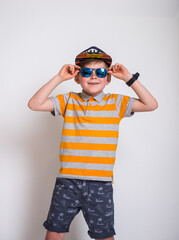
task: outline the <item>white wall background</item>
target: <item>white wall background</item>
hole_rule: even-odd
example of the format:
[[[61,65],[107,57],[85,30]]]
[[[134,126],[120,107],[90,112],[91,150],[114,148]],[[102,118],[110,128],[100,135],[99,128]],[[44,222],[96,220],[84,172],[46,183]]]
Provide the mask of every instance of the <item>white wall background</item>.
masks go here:
[[[178,100],[179,84],[179,2],[174,0],[127,1],[107,0],[45,1],[1,0],[0,15],[0,56],[1,122],[0,126],[1,144],[1,173],[0,236],[1,240],[37,240],[44,239],[45,229],[41,226],[46,218],[56,177],[59,169],[58,154],[63,118],[59,117],[55,118],[49,113],[31,111],[27,106],[28,101],[37,90],[54,76],[59,71],[63,64],[74,63],[74,59],[77,54],[90,46],[95,45],[107,52],[113,57],[113,63],[119,62],[125,65],[131,73],[140,72],[140,81],[152,94],[158,101],[159,107],[155,112],[137,113],[131,118],[123,119],[120,126],[120,136],[114,173],[115,223],[116,235],[115,239],[126,240],[179,240],[179,206],[179,180],[178,176],[179,136],[178,120],[179,114]],[[87,226],[80,212],[71,225],[71,232],[66,236],[65,240],[88,240]],[[105,92],[119,93],[137,97],[135,93],[123,81],[113,78],[111,83],[106,87]],[[52,96],[70,91],[81,91],[80,87],[72,80],[63,83],[53,91]]]

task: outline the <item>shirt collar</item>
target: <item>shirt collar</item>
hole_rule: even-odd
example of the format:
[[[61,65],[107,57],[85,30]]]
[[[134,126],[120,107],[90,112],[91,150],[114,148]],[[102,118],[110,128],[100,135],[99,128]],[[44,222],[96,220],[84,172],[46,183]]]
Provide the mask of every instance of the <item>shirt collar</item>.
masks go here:
[[[93,97],[96,101],[100,102],[105,96],[105,94],[103,90],[98,94],[98,95]],[[88,101],[92,96],[87,94],[84,90],[82,90],[81,97],[84,101]]]

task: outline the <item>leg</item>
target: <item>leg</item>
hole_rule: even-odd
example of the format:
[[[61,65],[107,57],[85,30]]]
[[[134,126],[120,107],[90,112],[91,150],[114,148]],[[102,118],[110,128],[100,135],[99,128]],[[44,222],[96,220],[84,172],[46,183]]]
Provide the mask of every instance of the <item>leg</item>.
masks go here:
[[[63,240],[66,232],[69,232],[69,227],[73,219],[79,211],[80,209],[80,201],[74,197],[76,197],[76,195],[72,192],[71,188],[73,188],[76,190],[74,185],[73,187],[73,182],[71,183],[70,179],[63,179],[57,178],[55,186],[52,197],[51,204],[48,215],[47,219],[44,223],[43,225],[47,231],[46,237],[45,240]]]
[[[99,239],[95,239],[98,240],[114,240],[114,237],[109,237],[111,238]]]
[[[45,240],[63,240],[65,236],[66,233],[59,233],[48,231],[47,231]]]
[[[83,200],[82,211],[87,224],[88,224],[89,229],[88,233],[90,237],[95,239],[98,240],[114,240],[115,231],[114,228],[114,210],[113,193],[113,189],[112,184],[111,182],[89,181],[87,182],[86,183],[86,189],[84,190],[85,196]]]

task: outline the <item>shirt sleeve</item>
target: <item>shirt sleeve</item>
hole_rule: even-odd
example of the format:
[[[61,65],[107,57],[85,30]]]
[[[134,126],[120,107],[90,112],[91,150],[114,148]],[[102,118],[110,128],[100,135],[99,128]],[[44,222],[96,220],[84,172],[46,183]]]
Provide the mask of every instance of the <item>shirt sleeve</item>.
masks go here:
[[[50,97],[50,98],[52,102],[54,107],[54,111],[53,111],[50,113],[54,116],[62,115],[64,117],[66,109],[67,103],[69,99],[69,93],[65,93],[67,94],[61,94],[54,97],[55,96]]]
[[[116,105],[118,113],[118,114],[120,117],[121,118],[126,117],[130,117],[134,115],[134,112],[132,112],[132,108],[135,98],[119,94],[117,96]]]

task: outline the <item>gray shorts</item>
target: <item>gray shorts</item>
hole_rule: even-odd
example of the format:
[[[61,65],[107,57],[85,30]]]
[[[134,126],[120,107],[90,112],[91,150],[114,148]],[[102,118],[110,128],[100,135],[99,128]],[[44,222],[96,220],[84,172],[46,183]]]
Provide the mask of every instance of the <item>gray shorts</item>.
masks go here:
[[[111,237],[111,236],[115,235],[114,224],[114,214],[113,191],[112,182],[97,181],[57,178],[53,193],[51,204],[47,219],[43,225],[47,230],[54,232],[69,232],[69,228],[70,224],[74,218],[79,212],[81,209],[89,229],[88,233],[91,238],[99,239]]]

